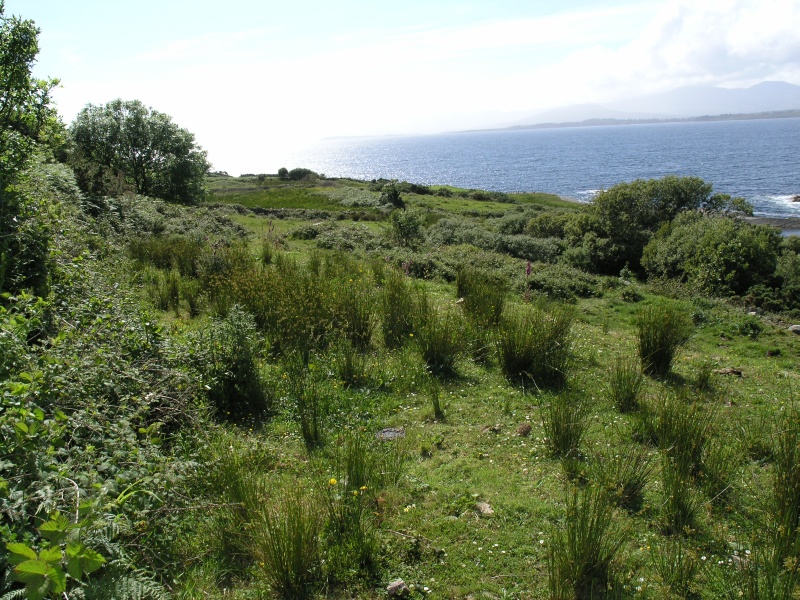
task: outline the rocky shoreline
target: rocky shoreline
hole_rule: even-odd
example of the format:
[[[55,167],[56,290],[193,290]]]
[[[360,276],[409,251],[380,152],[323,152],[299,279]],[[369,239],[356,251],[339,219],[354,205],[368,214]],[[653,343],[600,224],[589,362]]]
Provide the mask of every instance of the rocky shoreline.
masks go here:
[[[745,219],[752,224],[766,224],[780,229],[784,231],[787,230],[800,230],[800,217],[749,217]]]

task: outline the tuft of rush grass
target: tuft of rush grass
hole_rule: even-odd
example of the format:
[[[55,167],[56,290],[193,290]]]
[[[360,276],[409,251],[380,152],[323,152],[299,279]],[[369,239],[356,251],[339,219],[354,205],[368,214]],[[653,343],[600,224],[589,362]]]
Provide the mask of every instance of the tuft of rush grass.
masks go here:
[[[701,569],[701,563],[695,553],[689,546],[684,538],[680,536],[668,538],[653,546],[651,552],[651,561],[655,570],[667,591],[679,598],[697,598],[698,586],[697,579]]]
[[[609,371],[610,394],[612,401],[619,412],[624,413],[632,412],[638,409],[641,390],[643,382],[643,377],[639,362],[634,359],[626,358],[618,354],[616,359]]]
[[[458,271],[456,281],[456,294],[460,299],[466,317],[472,324],[486,328],[495,326],[499,324],[504,310],[506,292],[505,287],[501,281],[475,269],[465,267]]]
[[[588,403],[583,397],[575,393],[553,394],[542,410],[543,425],[547,443],[551,456],[566,459],[581,459],[580,445],[588,427]]]
[[[296,351],[287,356],[284,362],[284,379],[290,400],[294,405],[295,413],[300,422],[302,436],[307,450],[312,451],[324,446],[323,411],[322,391],[319,387],[315,374],[317,366],[300,352]]]
[[[381,328],[385,347],[389,349],[397,349],[406,344],[411,338],[414,331],[414,320],[416,309],[416,301],[413,288],[409,280],[403,274],[390,269],[385,275],[383,292],[381,298]]]
[[[642,307],[637,314],[636,320],[639,355],[644,373],[664,378],[670,374],[675,356],[678,350],[687,343],[693,330],[692,320],[672,304],[662,303]]]
[[[775,442],[774,461],[772,519],[780,533],[776,540],[777,551],[788,558],[792,549],[800,546],[800,415],[795,407],[790,407],[780,421]]]
[[[614,578],[614,561],[625,538],[625,532],[615,524],[613,517],[613,506],[608,502],[607,494],[601,487],[590,486],[582,490],[574,487],[566,492],[566,513],[564,521],[554,528],[548,546],[547,560],[549,597],[553,600],[580,600],[604,596]]]
[[[663,500],[661,507],[661,526],[664,533],[672,535],[689,535],[696,531],[699,525],[699,518],[702,505],[700,497],[692,487],[690,478],[676,465],[674,460],[665,454],[662,461],[661,475]]]
[[[532,384],[537,387],[563,384],[566,380],[570,362],[570,334],[574,318],[574,311],[567,306],[539,304],[520,307],[504,316],[499,329],[497,340],[498,358],[504,375],[511,380]]]
[[[463,316],[448,307],[436,307],[427,296],[421,295],[418,302],[417,325],[415,329],[415,341],[421,356],[427,368],[433,375],[443,377],[450,377],[456,374],[456,362],[462,355],[464,351],[463,327]]]
[[[280,486],[276,494],[275,488],[257,477],[250,477],[250,492],[244,501],[249,518],[244,529],[247,549],[255,560],[257,568],[280,596],[289,600],[301,600],[313,597],[320,580],[322,559],[319,540],[322,525],[318,503],[312,495],[304,491],[302,486],[292,485]]]
[[[704,449],[711,438],[715,419],[715,411],[697,403],[691,402],[677,394],[669,394],[664,396],[658,405],[658,445],[670,458],[672,464],[684,478],[694,478],[700,473],[703,463]]]
[[[609,492],[610,498],[619,506],[633,512],[639,511],[642,507],[644,490],[656,467],[652,457],[653,451],[646,447],[636,445],[604,452],[596,463],[599,471],[597,479]]]

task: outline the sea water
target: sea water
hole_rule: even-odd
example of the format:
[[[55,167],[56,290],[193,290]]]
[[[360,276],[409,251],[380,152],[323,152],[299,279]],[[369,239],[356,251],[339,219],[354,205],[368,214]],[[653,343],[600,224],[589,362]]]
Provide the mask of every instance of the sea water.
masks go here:
[[[470,132],[420,136],[398,136],[325,140],[292,156],[288,167],[303,166],[332,177],[350,177],[367,180],[378,178],[396,179],[431,185],[436,184],[500,191],[541,191],[586,201],[599,191],[619,182],[675,175],[700,177],[713,184],[715,191],[743,197],[754,204],[756,215],[778,217],[800,217],[800,202],[791,201],[800,191],[800,119],[763,119],[757,120],[654,124]]]

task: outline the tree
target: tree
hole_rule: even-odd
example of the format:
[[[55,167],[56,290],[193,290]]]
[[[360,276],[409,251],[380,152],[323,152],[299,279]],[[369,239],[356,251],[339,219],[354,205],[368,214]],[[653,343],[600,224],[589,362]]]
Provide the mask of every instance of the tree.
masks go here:
[[[185,129],[178,127],[168,115],[146,107],[139,100],[125,101],[118,99],[104,105],[87,105],[78,115],[69,128],[72,150],[70,160],[82,189],[89,194],[106,195],[128,188],[140,194],[158,197],[168,201],[189,204],[198,203],[204,196],[204,179],[210,167],[205,152],[195,142],[194,135]]]
[[[61,128],[55,111],[50,105],[50,92],[58,80],[40,80],[32,77],[31,70],[38,51],[38,30],[32,21],[4,15],[4,2],[0,0],[0,292],[32,288],[37,294],[43,294],[46,280],[49,234],[41,203],[26,196],[17,187],[25,168],[30,165],[37,151],[58,137]]]

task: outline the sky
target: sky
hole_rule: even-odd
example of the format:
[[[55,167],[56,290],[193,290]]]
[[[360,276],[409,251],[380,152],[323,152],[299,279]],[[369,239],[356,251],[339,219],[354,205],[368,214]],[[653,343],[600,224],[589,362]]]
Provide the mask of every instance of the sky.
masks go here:
[[[115,98],[138,99],[195,134],[216,170],[238,173],[273,173],[285,165],[295,151],[325,137],[428,133],[493,125],[528,112],[566,105],[609,102],[690,85],[747,87],[763,81],[783,80],[800,86],[800,3],[796,0],[407,0],[399,1],[368,0],[190,0],[6,0],[5,14],[34,20],[41,30],[35,76],[61,79],[53,95],[64,122],[68,124],[84,106],[103,104]]]

